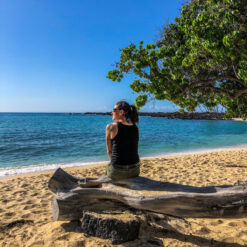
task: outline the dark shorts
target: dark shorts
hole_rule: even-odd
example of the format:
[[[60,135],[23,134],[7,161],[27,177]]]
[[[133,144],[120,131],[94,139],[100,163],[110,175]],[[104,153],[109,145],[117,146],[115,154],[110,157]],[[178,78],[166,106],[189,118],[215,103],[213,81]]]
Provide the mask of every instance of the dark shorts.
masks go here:
[[[106,168],[106,175],[112,179],[115,180],[119,180],[136,177],[139,176],[140,172],[140,166],[139,162],[133,165],[125,166],[123,166],[109,164],[108,165]]]

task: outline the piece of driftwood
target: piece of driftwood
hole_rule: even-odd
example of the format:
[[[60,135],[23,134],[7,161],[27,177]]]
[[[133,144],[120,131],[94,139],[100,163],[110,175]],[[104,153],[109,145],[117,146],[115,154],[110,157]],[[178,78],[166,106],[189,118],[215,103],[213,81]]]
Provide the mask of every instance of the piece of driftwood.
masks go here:
[[[96,210],[101,211],[114,208],[117,209],[128,206],[135,209],[149,211],[169,215],[182,217],[217,218],[222,217],[238,218],[247,216],[247,184],[232,186],[220,186],[198,187],[188,186],[164,182],[155,181],[144,177],[140,177],[118,181],[113,181],[107,177],[91,178],[84,178],[80,179],[70,175],[59,168],[54,174],[50,180],[48,185],[51,191],[56,192],[56,196],[52,201],[52,210],[54,220],[75,220],[81,218],[84,210]],[[148,193],[138,193],[145,190],[154,191],[160,192],[149,196]]]

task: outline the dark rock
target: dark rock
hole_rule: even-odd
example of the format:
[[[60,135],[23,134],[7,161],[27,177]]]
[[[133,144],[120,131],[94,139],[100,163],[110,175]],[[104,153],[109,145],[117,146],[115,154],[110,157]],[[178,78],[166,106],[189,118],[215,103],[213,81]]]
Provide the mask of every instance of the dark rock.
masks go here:
[[[109,112],[84,112],[86,113],[82,113],[82,115],[110,115],[113,113]]]
[[[172,119],[195,120],[224,120],[224,113],[210,112],[203,112],[201,113],[197,112],[191,113],[187,112],[183,113],[175,112],[171,112],[167,113],[163,112],[139,112],[139,115],[142,116],[160,117],[164,117],[168,119]],[[109,112],[85,112],[87,113],[83,113],[83,115],[111,115],[111,113]]]
[[[199,112],[193,113],[184,112],[186,113],[173,112],[167,113],[159,112],[151,113],[146,113],[142,112],[144,113],[140,113],[140,116],[144,116],[159,117],[164,117],[169,119],[173,119],[194,120],[223,120],[224,118],[224,113],[210,112],[208,112],[198,113]]]
[[[121,217],[115,216],[106,217],[99,214],[94,213],[90,212],[84,212],[82,220],[82,223],[81,227],[83,232],[89,235],[106,239],[110,239],[113,244],[118,244],[134,240],[138,237],[140,227],[140,223],[138,219],[134,219],[121,220]]]

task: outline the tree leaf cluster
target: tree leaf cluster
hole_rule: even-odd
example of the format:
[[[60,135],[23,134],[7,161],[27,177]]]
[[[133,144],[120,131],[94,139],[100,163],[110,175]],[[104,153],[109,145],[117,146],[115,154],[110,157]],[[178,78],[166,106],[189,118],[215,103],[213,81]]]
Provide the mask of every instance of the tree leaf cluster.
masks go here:
[[[230,118],[236,116],[247,118],[247,0],[193,0],[183,5],[180,16],[175,18],[174,22],[169,24],[163,28],[162,37],[157,42],[144,45],[141,40],[138,45],[132,44],[121,50],[120,62],[116,63],[115,69],[108,72],[108,78],[114,81],[120,82],[124,76],[130,73],[134,73],[137,78],[130,84],[130,88],[139,95],[136,99],[136,104],[138,108],[142,107],[152,97],[159,100],[168,100],[179,106],[182,110],[195,111],[197,106],[202,105],[208,108],[212,108],[220,104],[226,109],[226,117]]]

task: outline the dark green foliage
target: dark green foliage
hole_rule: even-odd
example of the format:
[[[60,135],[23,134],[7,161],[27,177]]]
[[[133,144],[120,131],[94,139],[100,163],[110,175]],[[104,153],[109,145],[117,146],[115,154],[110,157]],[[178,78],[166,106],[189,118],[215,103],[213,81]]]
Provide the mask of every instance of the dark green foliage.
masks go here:
[[[124,75],[130,72],[138,76],[138,80],[135,80],[130,86],[133,91],[142,94],[136,98],[137,107],[143,106],[150,96],[160,100],[169,100],[178,105],[183,109],[190,111],[195,111],[196,107],[202,104],[208,108],[212,108],[220,104],[226,108],[226,115],[228,118],[235,116],[247,117],[247,0],[193,0],[182,7],[180,17],[175,17],[175,23],[170,24],[164,28],[163,37],[156,44],[148,44],[144,47],[143,42],[139,42],[138,47],[132,44],[128,47],[121,50],[120,62],[116,64],[116,70],[109,71],[108,78],[114,81],[121,81]]]

